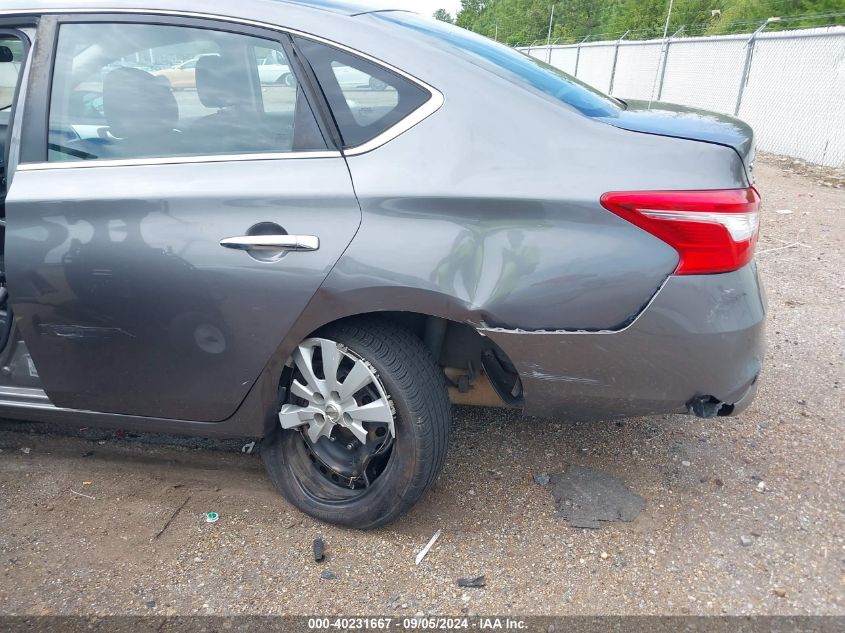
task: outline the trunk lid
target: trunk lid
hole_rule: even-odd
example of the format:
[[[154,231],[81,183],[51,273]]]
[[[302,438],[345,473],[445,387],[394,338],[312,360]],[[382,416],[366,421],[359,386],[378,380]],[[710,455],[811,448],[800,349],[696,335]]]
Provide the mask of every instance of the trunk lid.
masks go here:
[[[753,130],[748,124],[734,117],[704,110],[662,102],[634,100],[624,100],[627,107],[610,115],[596,118],[608,124],[631,131],[699,141],[718,144],[732,148],[740,157],[745,167],[750,183],[753,183],[752,171],[755,151]]]

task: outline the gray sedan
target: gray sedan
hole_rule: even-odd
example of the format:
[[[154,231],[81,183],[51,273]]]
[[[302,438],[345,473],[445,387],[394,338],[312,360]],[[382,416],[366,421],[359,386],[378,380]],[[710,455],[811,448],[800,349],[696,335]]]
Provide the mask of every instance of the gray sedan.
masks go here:
[[[272,480],[293,505],[321,519],[364,529],[386,524],[414,505],[429,489],[446,462],[451,403],[513,407],[530,416],[563,416],[583,420],[670,413],[709,417],[736,414],[751,401],[761,368],[765,303],[753,258],[761,202],[752,177],[754,149],[752,130],[737,119],[671,105],[614,99],[545,64],[475,34],[403,11],[374,10],[332,0],[211,2],[180,0],[120,1],[6,0],[0,10],[0,75],[14,77],[0,104],[2,244],[0,303],[0,416],[196,435],[263,438],[261,453]],[[189,82],[175,88],[160,72],[187,59],[197,60]],[[294,74],[291,81],[261,81],[266,59]]]

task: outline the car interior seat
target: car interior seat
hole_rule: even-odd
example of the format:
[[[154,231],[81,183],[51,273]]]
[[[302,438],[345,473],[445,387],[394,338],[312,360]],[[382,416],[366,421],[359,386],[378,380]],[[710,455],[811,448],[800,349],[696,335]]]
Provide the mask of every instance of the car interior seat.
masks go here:
[[[183,136],[177,128],[179,121],[179,108],[171,88],[153,75],[137,68],[121,67],[113,70],[106,75],[103,81],[103,109],[109,132],[103,137],[73,141],[67,144],[69,148],[82,152],[91,157],[113,159],[178,155],[183,152],[184,142]]]
[[[203,152],[227,154],[282,151],[290,148],[290,138],[282,139],[281,135],[259,111],[260,94],[253,85],[252,78],[240,57],[223,54],[204,56],[198,60],[195,74],[198,97],[203,106],[217,111],[199,119],[189,128],[191,147],[203,148]]]

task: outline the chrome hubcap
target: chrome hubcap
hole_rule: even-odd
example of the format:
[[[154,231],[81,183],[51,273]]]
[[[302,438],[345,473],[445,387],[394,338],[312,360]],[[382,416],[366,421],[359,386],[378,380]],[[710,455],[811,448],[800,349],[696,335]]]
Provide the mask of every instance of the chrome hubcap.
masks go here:
[[[395,438],[394,415],[392,403],[373,368],[363,359],[344,346],[328,339],[310,338],[299,345],[292,355],[291,361],[297,372],[290,386],[290,394],[308,403],[304,405],[289,403],[283,405],[279,413],[279,419],[283,429],[301,429],[312,444],[316,444],[324,437],[334,442],[337,429],[347,429],[360,444],[365,446],[370,442],[384,443],[383,433],[376,439],[366,425],[372,423],[387,427],[391,438]],[[363,390],[376,395],[375,399],[368,397],[366,402],[356,398]]]

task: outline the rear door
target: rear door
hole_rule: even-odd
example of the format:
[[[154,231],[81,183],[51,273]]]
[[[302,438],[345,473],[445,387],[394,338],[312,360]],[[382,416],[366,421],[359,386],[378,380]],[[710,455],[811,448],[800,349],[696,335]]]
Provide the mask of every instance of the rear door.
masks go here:
[[[56,406],[124,414],[216,422],[231,415],[357,230],[361,217],[345,162],[314,115],[309,97],[296,81],[262,84],[257,66],[270,55],[295,69],[286,35],[223,22],[146,16],[75,15],[43,18],[32,65],[43,70],[33,76],[26,103],[20,161],[7,200],[6,262],[10,296],[18,322],[48,396]],[[171,85],[172,68],[197,57],[194,80],[178,86]]]

